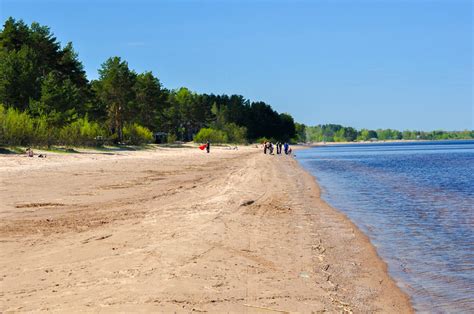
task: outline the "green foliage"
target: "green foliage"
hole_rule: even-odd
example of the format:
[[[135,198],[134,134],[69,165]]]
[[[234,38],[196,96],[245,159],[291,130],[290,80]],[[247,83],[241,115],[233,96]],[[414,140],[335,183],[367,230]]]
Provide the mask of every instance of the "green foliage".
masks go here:
[[[377,132],[373,130],[363,129],[361,129],[358,133],[356,139],[358,141],[364,141],[377,140],[378,138]]]
[[[194,140],[194,142],[200,143],[204,143],[209,140],[211,143],[215,143],[219,144],[228,142],[228,140],[227,135],[223,131],[210,128],[203,128],[195,135]]]
[[[295,130],[296,136],[295,134],[294,142],[299,143],[304,143],[307,141],[306,132],[306,125],[298,123],[295,123]]]
[[[21,110],[25,110],[28,106],[30,98],[37,98],[39,93],[39,87],[37,83],[38,70],[35,66],[34,61],[36,57],[35,53],[31,48],[24,46],[17,50],[0,50],[0,73],[2,73],[0,80],[0,102],[1,102],[8,106],[14,106]]]
[[[77,117],[76,110],[74,104],[77,104],[81,102],[80,92],[70,79],[63,80],[58,73],[50,72],[42,82],[40,101],[30,101],[30,113],[31,113],[37,116],[46,114],[50,123],[56,126],[61,126],[74,121]]]
[[[340,129],[334,133],[333,140],[336,142],[345,142],[346,140],[346,138],[344,136],[344,128],[342,128]]]
[[[326,125],[320,125],[312,127],[306,127],[306,137],[308,141],[313,142],[351,142],[356,140],[359,141],[367,141],[373,138],[377,138],[377,133],[374,131],[365,129],[361,129],[359,132],[355,129],[351,127],[345,127],[341,125],[333,124],[328,124]]]
[[[212,105],[211,109],[211,113],[215,116],[215,119],[211,126],[216,129],[220,129],[221,130],[225,127],[226,123],[226,111],[227,111],[226,107],[222,106],[220,109],[215,102]]]
[[[380,129],[378,130],[377,131],[377,138],[380,140],[397,140],[402,139],[402,133],[396,130],[388,129]]]
[[[308,141],[313,142],[332,142],[337,141],[345,141],[344,134],[344,127],[340,125],[332,124],[328,124],[324,125],[320,125],[312,127],[306,127],[306,136]],[[335,138],[336,135],[336,140]]]
[[[356,139],[358,134],[357,130],[351,127],[344,127],[344,137],[345,141],[351,142],[355,140]]]
[[[10,108],[6,109],[4,106],[0,105],[0,145],[10,145],[27,146],[31,145],[44,146],[49,146],[56,141],[57,137],[56,131],[49,125],[45,116],[42,116],[34,119],[25,112],[21,112],[14,108]]]
[[[135,123],[131,124],[127,124],[123,129],[123,139],[126,144],[136,145],[140,145],[150,143],[153,141],[153,133],[147,128]]]
[[[133,115],[133,121],[137,122],[150,129],[155,130],[158,125],[157,121],[159,112],[164,109],[165,103],[164,94],[161,89],[161,85],[158,79],[153,76],[152,72],[145,72],[137,75],[134,87],[136,97],[134,105],[132,109]]]
[[[102,143],[97,140],[106,136],[105,129],[101,128],[99,124],[95,122],[90,122],[86,116],[85,118],[81,118],[76,121],[69,124],[61,128],[59,135],[59,143],[64,145],[71,146],[96,146],[100,143]]]
[[[73,107],[83,107],[89,93],[89,86],[82,65],[78,60],[70,42],[63,49],[48,27],[33,23],[29,26],[22,21],[17,21],[10,17],[5,23],[0,35],[0,83],[0,103],[22,110],[26,109],[33,104],[37,105],[43,96],[54,101],[44,105],[42,114],[49,114],[47,109],[52,106],[58,106],[62,109],[67,110]],[[53,95],[44,95],[44,87]],[[67,109],[62,107],[65,101],[67,105]],[[54,72],[54,80],[50,75]]]
[[[63,134],[69,132],[76,133],[73,123],[86,115],[94,121],[107,125],[110,138],[119,143],[123,141],[123,128],[126,124],[137,123],[151,130],[174,134],[182,141],[192,140],[201,128],[208,127],[219,130],[225,133],[229,141],[241,143],[263,136],[285,140],[295,137],[296,133],[293,118],[287,114],[279,114],[264,102],[251,102],[240,95],[231,95],[197,94],[184,87],[170,91],[162,87],[158,79],[150,72],[138,74],[129,68],[127,62],[117,57],[110,58],[104,62],[99,70],[99,79],[91,82],[87,80],[84,69],[71,43],[62,47],[48,27],[33,23],[29,26],[10,17],[5,23],[0,36],[0,102],[23,111],[27,110],[33,118],[47,119],[37,126],[42,132],[41,142],[52,142],[45,138],[57,137],[60,129]]]
[[[18,110],[14,108],[10,108],[6,109],[2,106],[0,106],[0,145],[29,145],[33,136],[34,122],[32,118],[26,113]]]
[[[402,132],[391,129],[378,129],[377,131],[365,129],[358,131],[350,127],[345,127],[338,125],[320,125],[313,127],[306,127],[306,136],[309,142],[319,142],[324,141],[328,142],[359,141],[366,141],[379,140],[383,141],[390,140],[436,140],[459,139],[470,139],[474,138],[474,131],[465,130],[463,131],[430,131],[432,132],[414,131],[406,130]]]
[[[123,137],[123,128],[124,124],[131,121],[131,113],[133,113],[133,102],[136,96],[134,87],[136,82],[136,73],[130,70],[126,61],[122,61],[120,57],[113,57],[104,62],[99,70],[100,78],[98,82],[94,86],[99,99],[106,105],[112,133],[116,133],[118,141],[122,143]]]
[[[4,136],[3,125],[5,118],[5,107],[2,105],[0,105],[0,144],[1,146],[4,141]]]
[[[34,124],[34,132],[31,143],[37,146],[47,146],[49,147],[56,142],[59,136],[58,129],[53,127],[48,121],[47,117],[43,115],[35,119]]]
[[[376,131],[364,129],[358,131],[353,128],[335,124],[311,126],[295,123],[290,114],[276,112],[269,104],[261,101],[253,102],[239,95],[198,94],[184,87],[174,90],[169,90],[161,86],[159,79],[150,72],[138,74],[129,67],[127,62],[118,57],[106,59],[99,70],[99,79],[89,82],[83,67],[71,43],[62,46],[48,27],[35,23],[28,25],[9,17],[5,22],[0,34],[0,102],[6,106],[0,106],[0,144],[17,145],[50,145],[60,143],[71,145],[95,145],[100,143],[94,139],[99,136],[116,143],[142,144],[152,141],[151,130],[169,133],[168,142],[196,140],[201,141],[210,140],[216,143],[228,142],[243,143],[258,140],[306,142],[337,141],[354,141],[410,139],[465,139],[474,137],[472,129],[459,132],[434,131],[430,132],[406,130],[402,132],[390,129]]]
[[[177,140],[177,136],[173,133],[169,133],[167,136],[167,142],[168,144],[172,144],[176,142]]]
[[[227,142],[232,143],[239,144],[243,144],[247,143],[246,135],[247,131],[248,130],[244,127],[240,127],[234,123],[229,123],[225,125],[224,126],[223,130],[227,138]]]
[[[274,139],[265,137],[261,137],[257,139],[254,142],[258,144],[262,144],[266,142],[277,142]]]
[[[289,114],[285,113],[281,113],[280,115],[279,113],[278,125],[276,129],[276,133],[274,133],[275,138],[276,138],[281,141],[288,141],[296,135],[296,131],[295,124],[293,117]]]

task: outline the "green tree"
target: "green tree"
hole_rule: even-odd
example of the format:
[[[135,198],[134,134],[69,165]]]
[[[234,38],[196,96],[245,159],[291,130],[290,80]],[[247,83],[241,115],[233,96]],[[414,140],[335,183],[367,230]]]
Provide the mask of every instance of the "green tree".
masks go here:
[[[351,127],[345,127],[344,130],[344,137],[346,141],[351,142],[355,140],[356,140],[358,131]]]
[[[295,138],[296,142],[303,143],[304,143],[307,141],[306,132],[306,125],[298,123],[295,123],[295,130],[296,134]]]
[[[346,138],[344,136],[344,128],[342,128],[335,132],[335,133],[333,137],[335,142],[342,142],[346,141]]]
[[[5,22],[1,33],[0,34],[0,49],[7,51],[17,51],[21,49],[24,45],[28,43],[30,36],[30,30],[28,26],[22,20],[18,21],[11,17],[9,17]]]
[[[361,129],[358,133],[357,140],[360,141],[366,141],[370,139],[369,134],[369,130],[367,129]]]
[[[0,102],[1,102],[8,106],[13,106],[21,110],[24,110],[28,108],[29,100],[32,99],[38,98],[39,94],[39,85],[37,84],[38,70],[36,67],[35,62],[36,56],[32,49],[24,45],[21,49],[8,51],[4,50],[0,50]]]
[[[357,140],[360,141],[368,141],[374,138],[377,138],[377,134],[375,131],[366,129],[361,129],[358,133]]]
[[[134,110],[134,121],[144,126],[149,129],[153,130],[157,129],[157,114],[164,109],[165,103],[161,89],[161,85],[158,79],[153,76],[152,72],[145,72],[138,75],[137,74],[135,86],[136,102]]]
[[[0,101],[9,106],[13,106],[21,110],[27,109],[32,102],[36,102],[40,100],[45,82],[52,72],[61,81],[69,80],[80,93],[81,97],[69,105],[80,111],[90,94],[87,80],[82,65],[79,61],[70,42],[62,49],[59,43],[47,26],[43,26],[35,22],[29,27],[22,21],[17,21],[10,17],[5,23],[0,35]]]
[[[229,142],[230,143],[243,144],[247,142],[246,137],[247,130],[245,127],[241,127],[237,125],[234,123],[229,123],[224,126],[223,130],[226,135],[228,143]]]
[[[62,126],[73,121],[77,118],[76,106],[81,102],[81,96],[80,91],[74,83],[69,79],[63,80],[57,72],[50,72],[42,82],[41,97],[39,101],[32,101],[30,104],[30,112],[37,116],[43,115],[47,115],[50,123],[57,126]]]
[[[295,124],[293,118],[290,114],[286,113],[281,113],[278,118],[279,118],[277,129],[272,132],[273,134],[276,138],[277,139],[281,141],[288,141],[293,138],[295,137],[296,133]]]
[[[212,142],[213,143],[219,143],[217,144],[229,142],[228,141],[227,135],[223,131],[210,128],[202,128],[194,137],[194,141],[198,143],[203,143],[207,141],[208,140]]]
[[[132,123],[134,124],[129,124],[124,127],[123,131],[124,135],[124,139],[127,144],[138,145],[144,144],[152,142],[153,138],[153,133],[147,128],[140,125],[136,123]]]
[[[213,123],[212,122],[212,127],[216,129],[222,130],[225,126],[227,122],[226,119],[226,107],[223,107],[219,108],[215,102],[214,102],[211,109],[211,113],[215,116]]]
[[[95,86],[97,89],[97,94],[102,102],[106,105],[112,133],[116,134],[118,143],[123,141],[123,124],[132,120],[131,111],[135,97],[135,90],[136,74],[130,70],[126,61],[122,61],[120,57],[112,57],[102,64],[101,69],[99,69],[100,78]]]

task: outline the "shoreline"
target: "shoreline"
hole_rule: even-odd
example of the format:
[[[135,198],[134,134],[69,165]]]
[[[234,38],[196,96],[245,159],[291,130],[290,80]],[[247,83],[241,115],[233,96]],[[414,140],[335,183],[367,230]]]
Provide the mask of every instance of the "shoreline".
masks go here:
[[[4,156],[0,176],[6,188],[0,189],[0,197],[6,201],[0,205],[0,241],[2,249],[0,255],[4,305],[0,310],[108,310],[221,311],[293,311],[414,312],[409,299],[388,274],[387,267],[368,238],[345,215],[322,200],[316,178],[302,168],[296,159],[285,156],[269,156],[252,147],[239,147],[239,151],[216,147],[208,156],[197,150],[163,149],[141,152],[118,152],[112,155],[98,154],[49,156],[45,159],[32,159]],[[27,180],[29,189],[21,189]]]
[[[383,271],[387,278],[388,279],[379,279],[384,281],[387,280],[388,282],[388,286],[386,290],[395,289],[402,293],[401,299],[407,304],[412,314],[414,311],[410,296],[400,287],[398,285],[395,279],[390,276],[388,269],[388,265],[377,252],[376,247],[372,243],[368,235],[367,235],[344,213],[340,210],[332,206],[321,198],[321,190],[318,182],[316,177],[307,170],[295,159],[296,167],[300,168],[301,171],[313,182],[317,196],[317,201],[321,204],[323,208],[327,208],[331,211],[333,211],[344,220],[344,223],[350,225],[357,237],[359,237],[363,242],[368,244],[368,253],[373,256],[366,257],[369,259],[373,259],[375,264],[377,264],[376,267],[380,267]],[[307,149],[305,146],[298,149]]]
[[[354,145],[375,144],[379,144],[402,143],[418,143],[435,142],[433,143],[440,142],[446,142],[469,141],[474,141],[474,139],[454,139],[432,140],[428,140],[422,139],[424,140],[386,140],[368,141],[364,141],[342,142],[314,142],[303,144],[298,144],[298,146],[307,147],[307,148],[316,147],[332,146],[339,145]]]
[[[390,285],[394,285],[397,287],[394,289],[399,289],[406,299],[412,312],[414,311],[411,299],[409,295],[399,286],[394,278],[389,274],[388,265],[378,253],[376,247],[372,243],[368,235],[363,232],[345,213],[338,209],[332,206],[321,198],[321,190],[317,178],[307,170],[297,161],[297,167],[301,168],[302,171],[313,180],[317,190],[318,197],[318,201],[322,203],[324,207],[328,207],[330,211],[331,210],[335,212],[339,215],[344,219],[346,223],[350,225],[364,242],[367,242],[370,247],[370,254],[373,254],[383,270],[385,274],[390,282]]]

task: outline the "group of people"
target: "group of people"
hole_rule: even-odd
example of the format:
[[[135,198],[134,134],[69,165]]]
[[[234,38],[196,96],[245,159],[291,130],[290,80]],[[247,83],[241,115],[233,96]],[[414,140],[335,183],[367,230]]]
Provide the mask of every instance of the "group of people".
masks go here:
[[[269,141],[267,141],[263,143],[264,150],[264,154],[267,154],[267,151],[269,154],[273,154],[274,148],[275,145],[276,149],[276,154],[282,154],[282,148],[284,149],[284,153],[287,155],[291,154],[292,153],[292,149],[290,148],[289,144],[285,142],[284,144],[280,142],[278,142],[275,144]]]
[[[284,143],[278,142],[275,144],[269,141],[267,141],[263,143],[264,150],[264,154],[268,154],[273,155],[273,153],[276,146],[276,154],[280,155],[284,151],[285,155],[290,155],[292,154],[292,150],[287,142]],[[204,144],[198,147],[202,150],[206,150],[207,153],[210,153],[210,142],[209,140]],[[232,148],[231,149],[237,150],[239,148],[236,146]]]

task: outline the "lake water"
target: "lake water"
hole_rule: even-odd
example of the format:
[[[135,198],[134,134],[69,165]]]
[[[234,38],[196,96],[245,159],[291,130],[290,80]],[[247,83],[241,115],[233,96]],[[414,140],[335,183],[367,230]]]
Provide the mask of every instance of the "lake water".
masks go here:
[[[458,312],[474,313],[474,141],[445,141],[439,142],[363,144],[318,147],[297,152],[297,160],[317,178],[322,190],[322,197],[330,204],[343,212],[368,235],[380,255],[388,264],[390,274],[411,297],[415,309],[420,312]]]

